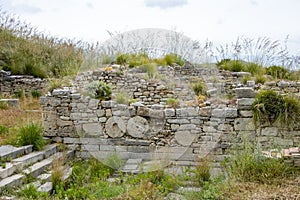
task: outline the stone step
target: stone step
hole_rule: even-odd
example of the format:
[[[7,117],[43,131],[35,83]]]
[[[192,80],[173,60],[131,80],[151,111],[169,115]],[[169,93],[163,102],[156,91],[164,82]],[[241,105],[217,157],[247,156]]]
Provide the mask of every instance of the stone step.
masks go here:
[[[142,162],[142,159],[128,159],[125,164],[121,170],[122,172],[127,173],[139,173],[141,170],[140,166]]]
[[[5,178],[13,174],[18,170],[20,171],[24,169],[24,167],[31,165],[46,158],[47,158],[55,153],[56,153],[57,147],[57,145],[47,145],[43,151],[36,152],[32,152],[24,156],[14,159],[10,162],[5,164],[5,167],[1,168],[0,169],[0,180]]]
[[[31,153],[32,151],[32,145],[29,145],[20,147],[16,147],[9,145],[3,145],[5,146],[0,146],[0,157],[2,161],[5,160],[10,159],[14,159],[21,156],[25,154]]]
[[[41,161],[36,163],[24,170],[22,171],[27,175],[31,175],[35,178],[41,174],[48,168],[51,166],[54,159],[59,159],[63,157],[63,153],[59,152],[54,154],[48,158],[45,159]]]
[[[21,174],[15,174],[0,181],[0,190],[1,192],[2,188],[7,187],[11,187],[18,186],[22,184],[25,178],[25,175]]]

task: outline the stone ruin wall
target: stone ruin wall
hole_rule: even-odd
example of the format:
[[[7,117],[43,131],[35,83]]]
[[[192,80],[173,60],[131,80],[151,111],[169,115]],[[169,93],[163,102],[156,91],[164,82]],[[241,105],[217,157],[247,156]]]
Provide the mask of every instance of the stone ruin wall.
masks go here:
[[[251,106],[254,100],[256,90],[269,87],[283,93],[294,93],[299,95],[300,83],[291,83],[282,81],[278,83],[268,83],[264,85],[253,85],[250,81],[247,86],[235,82],[241,74],[233,74],[225,77],[217,75],[222,81],[221,83],[207,83],[210,89],[210,102],[203,107],[182,105],[178,108],[169,108],[164,105],[165,96],[142,102],[134,103],[130,105],[118,104],[114,101],[101,101],[85,97],[73,89],[63,89],[55,90],[50,94],[40,99],[43,110],[44,135],[58,142],[64,143],[77,149],[76,154],[84,157],[92,155],[103,158],[116,152],[122,159],[139,158],[146,160],[159,159],[171,160],[178,165],[193,165],[200,158],[209,154],[214,162],[216,168],[220,167],[220,163],[228,153],[228,148],[233,145],[238,145],[245,139],[259,142],[265,148],[277,146],[282,147],[296,146],[300,144],[300,132],[299,127],[291,131],[270,126],[255,127],[252,119]],[[121,76],[113,72],[95,72],[100,74],[94,77],[95,73],[90,72],[89,76],[94,80],[103,80],[127,89],[134,95],[142,88],[150,94],[160,94],[159,87],[166,87],[157,82],[154,90],[151,82],[131,75]],[[222,87],[220,91],[234,91],[235,101],[225,101],[218,98],[217,94],[219,90],[214,87]],[[136,94],[135,98],[143,101],[145,98]],[[137,83],[132,85],[132,91],[127,83]],[[185,79],[186,75],[180,73],[181,78]],[[166,94],[176,95],[176,90],[173,94],[168,91]],[[133,79],[126,79],[131,76]]]
[[[2,70],[0,70],[0,93],[2,97],[10,97],[15,95],[18,93],[23,92],[27,95],[31,94],[32,91],[37,91],[41,93],[41,94],[44,93],[45,89],[47,86],[47,81],[44,79],[36,78],[32,76],[26,75],[10,75],[10,73]]]

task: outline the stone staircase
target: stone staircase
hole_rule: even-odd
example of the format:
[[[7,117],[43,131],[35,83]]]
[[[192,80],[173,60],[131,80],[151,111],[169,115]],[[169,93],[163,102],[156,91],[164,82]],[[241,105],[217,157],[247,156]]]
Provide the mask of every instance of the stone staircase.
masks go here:
[[[51,170],[54,160],[66,158],[65,160],[74,156],[74,151],[58,152],[58,144],[49,144],[41,151],[33,151],[32,146],[14,147],[9,145],[1,146],[0,149],[1,166],[0,167],[0,197],[2,196],[4,191],[9,188],[23,188],[30,184],[32,184],[36,187],[38,191],[49,192],[52,190],[51,175]],[[64,175],[61,179],[66,180],[71,173],[72,169],[66,166],[64,168]]]

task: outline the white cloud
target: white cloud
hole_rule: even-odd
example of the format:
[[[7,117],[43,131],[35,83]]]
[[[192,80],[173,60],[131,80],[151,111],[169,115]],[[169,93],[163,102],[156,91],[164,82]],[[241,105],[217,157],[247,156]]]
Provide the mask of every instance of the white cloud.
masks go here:
[[[145,5],[148,7],[158,7],[162,9],[165,9],[175,7],[183,6],[187,4],[188,3],[187,0],[145,0]]]

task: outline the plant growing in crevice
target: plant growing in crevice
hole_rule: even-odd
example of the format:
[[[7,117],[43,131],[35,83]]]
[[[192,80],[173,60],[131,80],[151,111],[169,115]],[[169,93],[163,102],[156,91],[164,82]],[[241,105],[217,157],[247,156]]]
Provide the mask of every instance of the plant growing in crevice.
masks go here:
[[[193,84],[193,85],[192,87],[194,92],[196,96],[203,95],[205,96],[207,88],[206,84],[202,81],[198,81],[200,82]]]
[[[93,81],[87,85],[85,89],[87,92],[87,94],[93,98],[95,98],[101,100],[107,100],[111,99],[112,90],[111,86],[103,81]]]
[[[20,146],[29,145],[33,145],[33,149],[36,150],[41,150],[43,147],[45,143],[45,142],[42,135],[42,126],[38,123],[31,122],[28,124],[20,127],[19,130],[17,138],[17,144]]]

